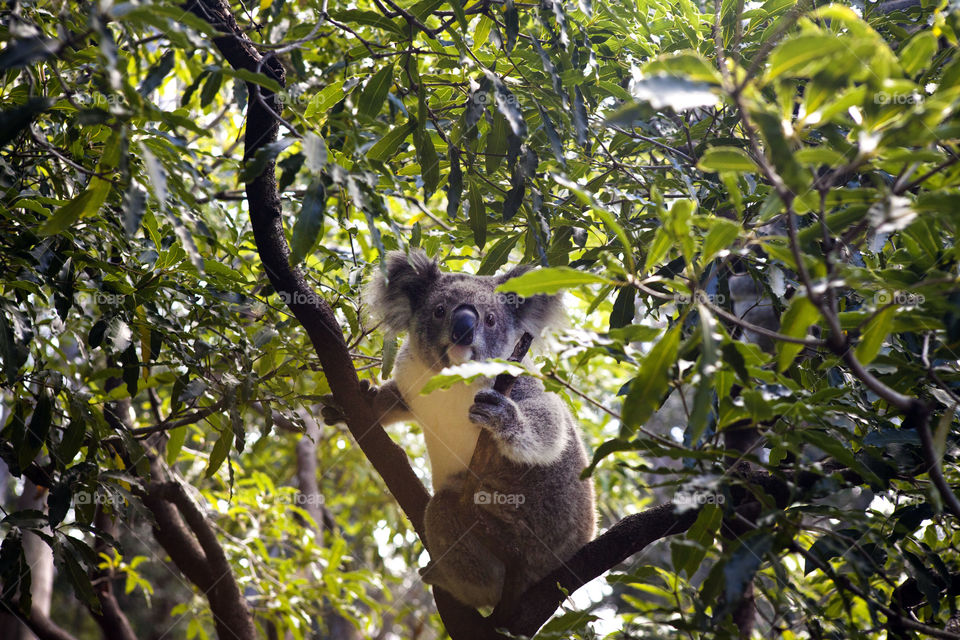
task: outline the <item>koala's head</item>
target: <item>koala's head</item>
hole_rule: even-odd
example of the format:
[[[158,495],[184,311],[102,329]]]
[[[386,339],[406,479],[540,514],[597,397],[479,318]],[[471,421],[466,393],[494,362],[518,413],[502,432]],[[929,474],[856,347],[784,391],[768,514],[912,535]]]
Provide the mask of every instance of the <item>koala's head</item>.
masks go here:
[[[526,298],[496,291],[497,286],[527,271],[529,267],[519,266],[499,276],[479,276],[441,272],[436,262],[428,258],[423,251],[415,250],[407,254],[398,251],[387,254],[385,273],[379,271],[367,289],[365,297],[374,316],[382,320],[386,329],[395,332],[408,331],[413,351],[426,365],[435,369],[472,360],[509,357],[524,331],[537,335],[559,314],[561,306],[558,296],[539,295]]]

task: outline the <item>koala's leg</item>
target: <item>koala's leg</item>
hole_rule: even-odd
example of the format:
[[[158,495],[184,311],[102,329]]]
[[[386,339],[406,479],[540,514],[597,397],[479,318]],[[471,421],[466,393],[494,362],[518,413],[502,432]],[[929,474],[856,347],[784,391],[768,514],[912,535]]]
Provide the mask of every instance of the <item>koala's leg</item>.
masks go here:
[[[465,604],[475,607],[494,606],[499,602],[504,583],[505,569],[503,562],[491,553],[479,540],[480,524],[472,512],[471,505],[462,505],[460,492],[442,488],[429,502],[425,513],[426,543],[432,561],[421,571],[424,582],[440,587]]]
[[[395,382],[391,380],[380,387],[373,386],[368,380],[360,380],[360,389],[364,402],[373,406],[375,414],[381,424],[388,424],[413,418]],[[322,398],[324,405],[321,412],[326,424],[333,425],[344,421],[344,412],[335,402],[332,395],[327,395]]]
[[[538,394],[535,387],[532,393],[521,391],[516,401],[490,388],[477,393],[468,414],[471,422],[489,430],[497,441],[501,451],[507,458],[519,464],[540,465],[550,464],[558,459],[567,443],[569,415],[560,397],[540,391]]]

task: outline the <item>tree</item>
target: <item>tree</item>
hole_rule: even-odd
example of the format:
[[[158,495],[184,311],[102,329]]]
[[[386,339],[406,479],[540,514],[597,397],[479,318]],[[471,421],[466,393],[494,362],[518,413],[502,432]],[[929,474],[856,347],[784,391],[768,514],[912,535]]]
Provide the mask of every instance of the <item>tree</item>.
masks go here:
[[[422,633],[430,607],[415,579],[427,492],[415,438],[391,439],[361,399],[358,375],[387,377],[397,342],[366,322],[358,284],[388,248],[421,247],[453,268],[484,274],[520,260],[544,267],[508,286],[521,295],[565,290],[577,326],[541,357],[534,374],[569,400],[585,424],[606,531],[522,597],[483,615],[434,592],[442,627],[454,638],[505,637],[501,631],[545,637],[587,637],[592,623],[616,619],[626,637],[678,629],[696,637],[821,636],[960,637],[955,611],[957,352],[960,334],[955,228],[960,197],[955,113],[960,99],[956,9],[907,1],[852,7],[814,3],[542,3],[374,0],[354,5],[268,0],[249,8],[212,0],[53,9],[25,3],[9,15],[3,52],[3,298],[0,325],[4,420],[0,452],[12,475],[49,490],[45,509],[5,509],[0,565],[4,608],[42,638],[96,634],[34,607],[26,535],[48,542],[59,572],[106,637],[140,637],[151,616],[191,615],[183,634],[241,637],[325,634],[345,621],[408,637]],[[597,603],[553,618],[565,595],[619,566]],[[344,409],[349,432],[321,427],[296,409],[315,406],[328,391]],[[133,613],[118,600],[185,592],[198,595]],[[407,608],[388,604],[392,586],[417,594]],[[132,551],[147,527],[161,550]],[[674,499],[644,509],[655,486]],[[664,537],[660,557],[633,556]],[[176,575],[155,572],[168,556]]]

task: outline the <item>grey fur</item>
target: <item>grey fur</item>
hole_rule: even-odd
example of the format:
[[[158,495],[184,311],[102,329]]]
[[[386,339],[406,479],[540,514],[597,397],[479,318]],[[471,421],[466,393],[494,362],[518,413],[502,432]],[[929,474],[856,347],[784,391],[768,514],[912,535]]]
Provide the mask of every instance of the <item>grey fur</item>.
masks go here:
[[[408,255],[396,251],[388,255],[384,271],[378,274],[365,293],[369,306],[391,332],[407,331],[409,336],[398,355],[395,378],[378,391],[374,402],[384,421],[417,420],[423,428],[433,471],[435,493],[426,510],[426,544],[432,560],[422,573],[425,582],[441,587],[466,604],[477,607],[495,605],[502,599],[513,599],[568,558],[593,537],[595,526],[593,484],[578,477],[588,462],[576,422],[559,396],[547,392],[537,379],[521,375],[508,397],[492,389],[492,381],[457,385],[450,390],[424,395],[417,393],[425,382],[446,366],[472,360],[508,357],[525,330],[537,336],[561,311],[557,296],[536,296],[526,299],[494,291],[499,284],[529,269],[521,266],[497,277],[444,273],[420,250]],[[451,337],[453,311],[465,304],[476,311],[478,320],[470,346],[456,345]],[[481,429],[489,431],[498,449],[474,484],[468,464]],[[463,497],[466,486],[477,485],[476,495]]]

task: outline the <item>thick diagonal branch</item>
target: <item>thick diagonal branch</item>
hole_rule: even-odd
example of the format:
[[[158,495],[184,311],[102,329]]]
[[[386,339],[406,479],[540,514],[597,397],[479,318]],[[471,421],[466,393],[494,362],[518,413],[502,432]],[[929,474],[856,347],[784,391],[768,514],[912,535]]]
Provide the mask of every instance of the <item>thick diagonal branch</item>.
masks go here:
[[[404,451],[391,440],[361,396],[358,378],[340,327],[329,305],[309,287],[301,271],[289,264],[289,248],[283,231],[281,205],[275,177],[275,163],[267,162],[263,172],[246,184],[250,219],[259,255],[271,284],[303,326],[316,352],[338,405],[343,408],[347,425],[365,455],[380,475],[419,534],[423,534],[423,517],[429,495],[411,467]],[[261,55],[239,27],[223,0],[189,0],[184,6],[226,35],[214,39],[214,43],[233,67],[262,73],[282,85],[286,75],[277,58]],[[277,116],[282,107],[274,94],[256,84],[248,83],[249,96],[244,156],[248,161],[265,145],[276,140],[279,127]]]

